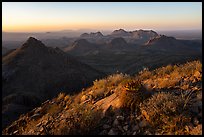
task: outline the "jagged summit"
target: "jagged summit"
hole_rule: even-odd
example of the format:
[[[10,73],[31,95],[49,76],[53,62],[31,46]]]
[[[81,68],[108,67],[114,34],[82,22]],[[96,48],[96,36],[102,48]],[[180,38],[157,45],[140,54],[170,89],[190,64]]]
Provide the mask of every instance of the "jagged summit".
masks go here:
[[[94,32],[96,33],[92,32],[90,34],[88,33],[84,33],[80,35],[80,37],[87,38],[96,38],[103,37],[103,35],[99,30],[98,32]]]
[[[123,29],[118,29],[120,30],[115,30],[110,34],[113,35],[126,35],[130,33],[128,32]]]
[[[83,63],[82,63],[73,57],[64,53],[64,52],[57,48],[47,47],[40,41],[32,37],[31,37],[19,48],[14,51],[3,57],[2,62],[2,79],[3,83],[2,89],[3,103],[2,107],[5,109],[2,112],[3,126],[16,119],[21,113],[25,113],[30,109],[49,98],[51,98],[58,94],[60,91],[64,91],[70,94],[79,91],[83,88],[91,84],[93,80],[98,78],[104,74],[102,73]]]
[[[159,35],[151,39],[147,42],[146,41],[145,45],[149,45],[154,44],[158,42],[168,42],[177,40],[173,37],[171,37],[164,35]]]
[[[22,45],[22,48],[29,47],[45,47],[45,46],[41,41],[36,39],[36,38],[33,37],[29,37],[26,42]]]

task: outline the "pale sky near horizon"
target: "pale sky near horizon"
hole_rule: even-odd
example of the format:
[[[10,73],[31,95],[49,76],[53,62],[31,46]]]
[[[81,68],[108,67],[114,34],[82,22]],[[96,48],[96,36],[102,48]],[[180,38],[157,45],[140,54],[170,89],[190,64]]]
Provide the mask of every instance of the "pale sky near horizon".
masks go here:
[[[195,29],[202,30],[202,2],[2,2],[2,31],[11,32],[36,32],[51,31],[66,30],[89,29],[108,30],[112,30],[122,28],[128,30],[144,29],[163,30],[191,30]]]

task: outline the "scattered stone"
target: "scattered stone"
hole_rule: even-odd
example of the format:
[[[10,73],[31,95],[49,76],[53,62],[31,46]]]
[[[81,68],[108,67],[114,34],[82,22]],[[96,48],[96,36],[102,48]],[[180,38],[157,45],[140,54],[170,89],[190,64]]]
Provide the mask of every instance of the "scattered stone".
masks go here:
[[[44,125],[46,125],[48,122],[48,120],[43,120],[42,123]]]
[[[15,134],[19,132],[18,130],[17,130],[12,133]]]
[[[33,115],[32,114],[31,119],[36,119],[40,117],[41,115],[38,113]]]
[[[119,125],[119,122],[116,118],[113,123],[113,126],[116,127]]]
[[[151,132],[147,130],[147,132],[146,130],[144,134],[147,135],[152,135],[152,133],[149,133]]]
[[[34,131],[32,128],[31,130],[30,130],[25,134],[29,135],[33,135]],[[23,133],[22,135],[24,135]]]
[[[38,127],[43,123],[40,122],[35,126]]]
[[[135,130],[132,135],[136,135],[137,133]]]
[[[196,127],[199,123],[199,121],[197,117],[196,116],[193,120],[193,123]]]
[[[42,103],[42,105],[46,105],[49,104],[49,100],[46,100],[46,101]]]
[[[136,120],[139,120],[140,121],[142,117],[142,115],[141,115],[137,117],[136,116]]]
[[[117,128],[122,132],[124,132],[124,128],[123,130],[122,126],[118,126]]]
[[[116,116],[116,120],[117,119],[120,121],[124,121],[124,117],[122,116]]]
[[[127,135],[131,135],[131,131],[129,129],[127,132]]]
[[[100,135],[107,135],[108,134],[107,130],[103,130],[103,131],[98,134]]]
[[[40,112],[42,109],[42,107],[38,107],[35,111],[34,113],[40,113]]]
[[[163,135],[161,133],[157,132],[156,131],[155,135]]]
[[[124,126],[123,127],[123,128],[126,132],[128,129],[128,125]]]
[[[42,126],[39,131],[42,132],[44,129]]]
[[[142,128],[147,126],[148,124],[146,120],[142,120],[139,124],[139,128],[140,126]]]
[[[109,130],[108,135],[118,135],[118,133],[112,129],[110,129],[110,132]]]
[[[104,124],[103,127],[103,129],[107,129],[111,128],[111,126],[107,124]]]
[[[139,130],[139,126],[137,125],[136,125],[131,129],[134,131],[135,131]]]

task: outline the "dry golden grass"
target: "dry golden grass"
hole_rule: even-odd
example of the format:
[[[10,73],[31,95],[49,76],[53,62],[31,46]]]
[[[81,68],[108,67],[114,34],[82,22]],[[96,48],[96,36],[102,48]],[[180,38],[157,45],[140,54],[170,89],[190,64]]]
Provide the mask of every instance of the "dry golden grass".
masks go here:
[[[184,105],[185,99],[180,96],[176,96],[172,94],[168,93],[159,93],[157,94],[156,94],[149,99],[144,101],[141,105],[140,108],[143,115],[146,119],[151,125],[155,132],[162,132],[166,134],[170,133],[179,134],[188,134],[185,128],[186,124],[187,126],[191,119],[191,117],[187,115],[183,115],[186,110],[184,110]]]
[[[91,110],[91,107],[89,106],[77,105],[79,106],[75,106],[73,111],[67,111],[67,116],[66,123],[63,128],[62,126],[59,134],[62,135],[81,135],[88,134],[96,128],[97,128],[99,123],[100,123],[101,118],[102,118],[100,110]]]

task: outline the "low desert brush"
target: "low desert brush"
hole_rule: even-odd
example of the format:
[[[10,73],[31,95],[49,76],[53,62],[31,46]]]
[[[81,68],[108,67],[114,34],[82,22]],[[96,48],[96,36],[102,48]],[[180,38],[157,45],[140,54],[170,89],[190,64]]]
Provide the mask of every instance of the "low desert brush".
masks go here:
[[[177,134],[185,134],[185,127],[190,121],[190,116],[186,115],[184,115],[184,111],[183,107],[185,103],[185,99],[184,101],[181,96],[176,96],[170,93],[159,93],[157,94],[156,94],[147,100],[144,101],[142,105],[141,103],[140,109],[143,115],[146,119],[151,125],[154,130],[158,132],[172,133],[173,132]]]

